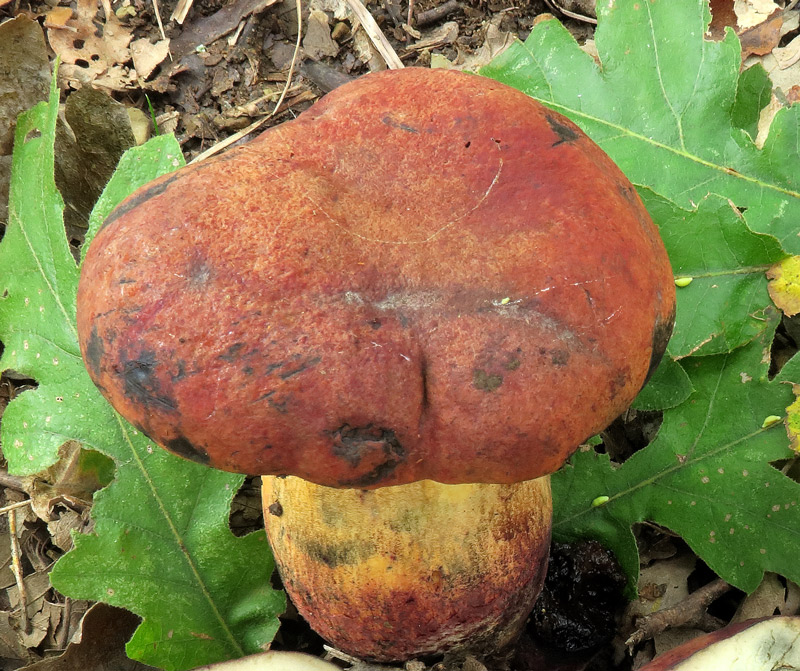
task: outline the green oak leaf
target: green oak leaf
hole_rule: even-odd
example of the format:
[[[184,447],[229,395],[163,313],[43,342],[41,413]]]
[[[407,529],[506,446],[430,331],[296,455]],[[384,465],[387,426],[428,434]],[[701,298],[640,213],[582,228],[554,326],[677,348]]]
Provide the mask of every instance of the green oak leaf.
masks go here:
[[[657,222],[676,277],[685,280],[677,289],[677,309],[674,331],[663,362],[632,405],[640,410],[659,410],[676,406],[685,400],[693,390],[684,370],[675,360],[689,356],[724,353],[748,343],[770,327],[775,309],[769,295],[766,271],[775,263],[786,257],[777,241],[771,236],[753,233],[739,212],[724,198],[714,195],[706,196],[694,210],[684,210],[645,187],[639,191],[648,210]]]
[[[693,390],[690,379],[680,364],[669,355],[665,355],[660,364],[654,372],[651,378],[639,394],[632,405],[635,410],[656,411],[677,406],[686,400],[691,394]]]
[[[575,454],[569,464],[552,477],[555,517],[553,530],[556,539],[598,538],[614,551],[628,574],[632,590],[638,575],[639,559],[631,524],[647,521],[660,524],[679,534],[720,577],[748,593],[757,588],[765,571],[779,572],[792,580],[800,580],[797,550],[800,543],[800,486],[770,464],[792,456],[783,422],[766,423],[768,417],[782,417],[794,398],[791,384],[800,379],[800,356],[791,360],[776,379],[768,380],[769,347],[777,321],[774,317],[769,328],[748,344],[729,353],[700,357],[689,357],[680,361],[695,391],[686,402],[664,411],[663,422],[655,441],[620,465],[613,465],[607,456],[588,449]]]
[[[752,136],[759,111],[764,105],[767,84],[760,71],[740,76],[741,51],[737,36],[730,30],[722,41],[715,42],[704,37],[711,18],[707,0],[601,0],[597,3],[598,25],[595,37],[599,63],[583,50],[555,18],[537,23],[524,43],[516,43],[480,72],[521,90],[572,119],[605,150],[635,185],[647,187],[685,208],[693,208],[711,193],[723,195],[742,211],[750,229],[774,236],[788,253],[800,254],[800,238],[797,234],[800,207],[800,105],[778,111],[762,149],[756,146]]]
[[[54,77],[49,102],[41,103],[18,120],[12,170],[9,222],[0,246],[0,338],[4,345],[0,369],[16,371],[37,380],[38,388],[23,392],[9,403],[2,420],[2,449],[13,473],[36,474],[56,462],[60,445],[71,439],[112,458],[116,466],[115,481],[95,495],[93,534],[75,537],[75,548],[60,560],[51,573],[53,585],[68,596],[102,601],[127,608],[144,618],[126,649],[132,657],[165,669],[186,669],[262,650],[274,637],[285,596],[269,586],[274,564],[263,532],[237,539],[228,528],[230,502],[244,478],[182,460],[159,448],[124,421],[98,393],[83,366],[77,341],[75,302],[79,270],[67,242],[62,218],[63,204],[53,180],[54,139],[59,97]],[[135,187],[183,163],[175,138],[161,137],[127,155],[91,216],[94,224]]]
[[[704,198],[693,211],[687,211],[644,188],[641,194],[648,210],[659,225],[659,230],[670,258],[675,276],[692,281],[677,288],[677,310],[675,326],[667,351],[674,358],[728,352],[749,342],[768,328],[771,320],[766,317],[766,312],[775,309],[768,293],[767,269],[787,256],[772,236],[752,233],[741,214],[723,197],[712,195]]]

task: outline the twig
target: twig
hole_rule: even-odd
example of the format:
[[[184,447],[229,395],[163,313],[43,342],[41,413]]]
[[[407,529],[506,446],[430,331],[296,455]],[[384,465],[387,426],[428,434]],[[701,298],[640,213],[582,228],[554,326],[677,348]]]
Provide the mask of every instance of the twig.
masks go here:
[[[189,162],[192,164],[203,161],[218,153],[256,130],[262,126],[276,114],[275,109],[272,113],[265,116],[239,131],[210,147]],[[286,110],[283,108],[278,108],[277,115]],[[291,103],[300,102],[302,101],[293,99]],[[301,98],[302,94],[296,97]]]
[[[171,20],[175,20],[178,24],[182,25],[185,20],[187,15],[193,4],[193,0],[179,0],[174,9],[170,18]]]
[[[152,0],[155,15],[158,26],[160,31],[161,39],[164,40],[166,39],[164,28],[160,14],[158,0]]]
[[[443,4],[419,13],[416,18],[416,27],[420,28],[439,21],[448,15],[457,11],[461,11],[462,8],[458,0],[448,0]]]
[[[4,514],[16,509],[27,506],[31,505],[31,500],[27,498],[26,500],[14,503],[0,508],[0,514]]]
[[[21,492],[25,492],[25,482],[22,478],[8,474],[6,471],[0,471],[0,487],[9,488]]]
[[[552,9],[570,18],[592,24],[597,24],[597,20],[596,18],[573,12],[562,7],[553,0],[545,0],[546,4]]]
[[[69,597],[65,597],[64,603],[64,607],[61,618],[62,626],[59,632],[58,632],[56,644],[59,650],[65,650],[69,641],[70,635],[70,624],[72,605],[72,601]]]
[[[12,569],[18,589],[20,613],[22,625],[22,629],[25,634],[30,634],[30,624],[27,613],[27,593],[22,572],[20,555],[21,554],[17,536],[16,510],[11,510],[9,517],[9,532],[11,545],[12,565]],[[30,504],[29,500],[21,503]],[[20,506],[15,504],[15,508]]]
[[[298,54],[300,50],[302,35],[302,11],[301,0],[296,0],[297,26],[297,38],[286,81],[284,88],[273,110],[267,118],[271,118],[275,116],[281,105],[290,87],[295,67]]]
[[[374,665],[363,661],[355,657],[349,655],[331,646],[324,644],[323,648],[327,654],[325,658],[333,658],[344,662],[351,665],[352,671],[403,671],[398,667],[392,666],[388,666],[381,664]]]
[[[405,67],[401,60],[388,41],[375,20],[360,0],[346,0],[348,6],[356,16],[373,44],[384,60],[390,69],[399,69]]]
[[[301,0],[296,0],[297,24],[297,38],[295,48],[284,87],[278,100],[272,112],[266,116],[211,147],[194,158],[190,163],[195,163],[206,159],[224,149],[259,128],[281,111],[281,106],[291,85],[293,75],[298,54],[301,46],[302,32],[301,28],[302,22],[302,11]]]
[[[686,599],[672,607],[663,609],[641,619],[637,623],[637,628],[626,641],[626,645],[631,648],[646,640],[650,639],[669,628],[683,625],[700,618],[711,603],[733,588],[721,578],[705,585],[689,595]]]

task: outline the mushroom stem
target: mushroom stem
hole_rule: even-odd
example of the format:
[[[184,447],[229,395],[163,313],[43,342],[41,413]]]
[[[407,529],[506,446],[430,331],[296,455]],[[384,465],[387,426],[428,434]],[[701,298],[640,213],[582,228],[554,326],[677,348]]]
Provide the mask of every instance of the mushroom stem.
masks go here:
[[[304,619],[333,646],[362,659],[393,662],[460,649],[484,653],[500,650],[517,639],[541,589],[548,557],[552,510],[549,476],[513,484],[474,484],[448,485],[426,481],[366,491],[325,487],[294,477],[264,476],[262,485],[266,527],[284,586]]]

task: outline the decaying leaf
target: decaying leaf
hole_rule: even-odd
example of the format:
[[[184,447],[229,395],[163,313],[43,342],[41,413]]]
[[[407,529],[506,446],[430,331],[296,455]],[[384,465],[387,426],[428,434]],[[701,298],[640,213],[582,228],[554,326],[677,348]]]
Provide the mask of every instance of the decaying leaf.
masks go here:
[[[97,0],[77,0],[76,16],[63,26],[48,27],[47,36],[51,47],[61,59],[63,64],[60,73],[61,78],[76,88],[91,83],[117,90],[125,89],[135,83],[135,73],[121,66],[132,58],[128,47],[132,39],[130,29],[121,23],[106,0],[104,7],[105,15],[100,33],[94,21],[98,10]]]
[[[126,610],[99,603],[91,607],[86,613],[72,641],[62,655],[40,661],[20,671],[155,671],[154,668],[129,659],[125,654],[125,644],[135,630],[140,621],[138,617]]]
[[[133,62],[136,75],[140,83],[144,82],[158,65],[162,63],[169,53],[170,39],[159,40],[154,44],[145,38],[134,40],[130,45],[130,51]]]
[[[793,390],[796,397],[794,401],[787,408],[786,430],[790,443],[791,448],[800,455],[800,385],[794,383]]]
[[[763,22],[777,10],[781,9],[776,3],[771,0],[735,0],[734,6],[737,18],[737,22],[740,29],[745,29],[759,24]]]
[[[768,617],[774,615],[789,615],[794,614],[793,605],[796,609],[795,596],[796,586],[789,581],[784,581],[774,573],[768,572],[758,587],[741,602],[732,621],[739,622],[750,619]]]
[[[0,223],[8,219],[7,202],[15,121],[19,113],[27,109],[46,96],[50,73],[47,50],[42,31],[37,22],[23,15],[0,25]]]
[[[770,280],[768,287],[769,294],[773,301],[788,317],[800,313],[800,256],[790,256],[772,266],[767,272],[767,276]]]
[[[769,53],[779,44],[782,34],[783,20],[783,12],[777,8],[773,13],[757,24],[742,31],[739,35],[742,48],[742,60],[751,55],[764,55]]]

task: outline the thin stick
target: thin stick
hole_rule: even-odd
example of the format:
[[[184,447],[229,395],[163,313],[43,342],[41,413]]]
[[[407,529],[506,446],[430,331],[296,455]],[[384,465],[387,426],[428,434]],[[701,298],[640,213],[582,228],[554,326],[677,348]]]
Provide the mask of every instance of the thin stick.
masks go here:
[[[297,38],[293,55],[291,60],[286,82],[282,92],[273,110],[267,118],[272,118],[277,112],[282,104],[291,84],[298,54],[300,50],[302,35],[302,11],[301,0],[296,0],[297,26]]]
[[[0,508],[0,514],[4,514],[11,511],[25,506],[29,506],[31,503],[31,499],[26,499],[26,500],[14,503]]]
[[[416,18],[416,27],[420,28],[444,19],[448,14],[453,13],[462,9],[458,0],[448,0],[443,4],[435,7],[429,10],[419,13]]]
[[[297,38],[285,85],[277,102],[271,113],[248,126],[211,147],[194,158],[190,163],[194,163],[202,161],[219,152],[240,139],[253,132],[264,124],[278,113],[290,87],[302,39],[302,11],[301,0],[296,0],[297,24]]]
[[[596,18],[573,12],[562,7],[554,0],[545,0],[546,3],[553,9],[572,19],[597,25],[597,20]]]
[[[686,599],[672,607],[663,609],[643,618],[637,622],[637,629],[626,641],[626,646],[633,647],[642,642],[650,639],[669,628],[683,625],[702,615],[710,604],[725,593],[732,589],[731,585],[721,579],[716,579],[690,594]]]
[[[25,634],[30,633],[30,624],[27,613],[27,594],[22,573],[19,544],[18,543],[17,532],[16,511],[12,510],[9,515],[9,532],[11,544],[12,568],[17,586],[19,597],[19,605],[21,612],[22,629]]]
[[[179,0],[174,9],[170,18],[171,20],[175,20],[177,23],[182,25],[192,6],[193,2],[192,0]]]
[[[360,0],[347,0],[347,4],[356,16],[370,39],[390,69],[399,69],[404,67],[404,65],[388,41],[375,20]]]
[[[72,601],[69,597],[65,597],[64,603],[64,607],[61,618],[62,622],[62,626],[57,637],[57,647],[60,651],[66,649],[70,636],[70,624],[72,605]]]
[[[21,492],[25,492],[25,482],[22,478],[8,474],[5,470],[0,470],[0,487],[9,488]]]
[[[159,9],[158,0],[152,0],[153,5],[156,19],[159,27],[161,37],[162,41],[166,39],[166,37]]]

